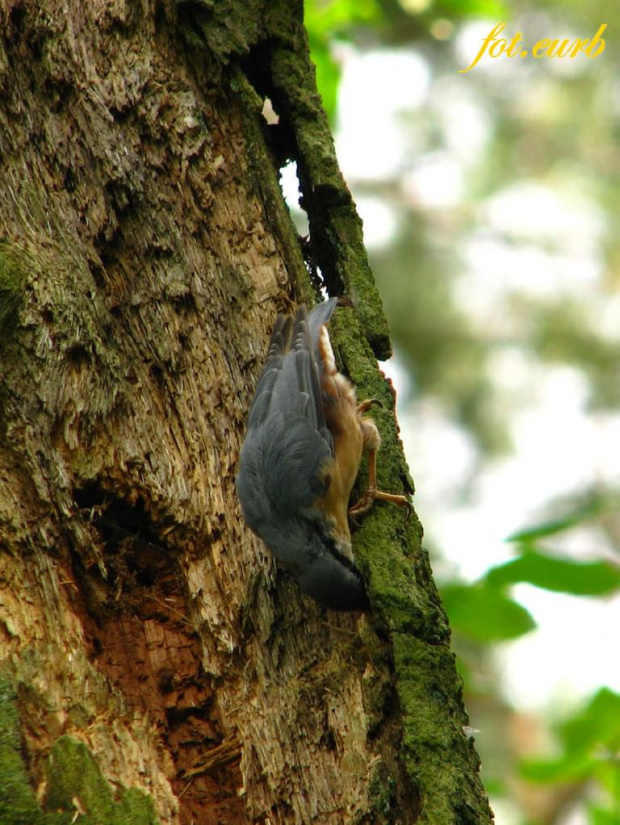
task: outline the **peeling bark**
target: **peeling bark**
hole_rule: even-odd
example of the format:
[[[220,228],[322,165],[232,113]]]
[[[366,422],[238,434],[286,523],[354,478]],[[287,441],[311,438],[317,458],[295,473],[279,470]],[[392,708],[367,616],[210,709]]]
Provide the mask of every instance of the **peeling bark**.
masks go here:
[[[466,722],[446,624],[419,541],[420,527],[378,506],[355,537],[355,546],[375,610],[368,616],[331,614],[303,598],[241,522],[233,478],[247,409],[275,312],[313,295],[313,286],[281,195],[260,108],[263,94],[274,95],[291,150],[298,160],[316,257],[332,290],[347,292],[354,306],[339,311],[334,336],[342,363],[363,391],[387,401],[378,421],[384,436],[382,483],[391,489],[410,485],[389,408],[393,400],[371,354],[389,351],[386,325],[361,243],[361,225],[338,169],[310,68],[300,9],[289,2],[267,4],[252,0],[182,8],[183,37],[172,2],[95,0],[86,4],[8,0],[0,12],[0,725],[0,818],[3,822],[70,823],[77,814],[87,823],[274,823],[489,822],[490,816],[477,771],[477,756],[461,730]]]

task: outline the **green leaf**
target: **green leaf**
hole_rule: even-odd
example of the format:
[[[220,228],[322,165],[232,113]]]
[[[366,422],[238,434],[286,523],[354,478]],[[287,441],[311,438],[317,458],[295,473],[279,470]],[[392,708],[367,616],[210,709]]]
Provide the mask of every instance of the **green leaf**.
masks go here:
[[[384,15],[378,0],[306,0],[304,7],[304,22],[310,36],[321,34],[333,39],[335,35],[344,35],[356,25],[378,25]]]
[[[534,526],[525,528],[509,535],[506,540],[508,542],[519,543],[529,543],[567,530],[589,517],[590,513],[586,515],[581,514],[577,515],[573,514],[560,519],[551,520]]]
[[[602,747],[597,753],[599,759],[595,774],[598,783],[607,793],[610,799],[620,811],[620,756],[617,752],[613,753]]]
[[[332,56],[332,44],[337,38],[346,39],[351,35],[355,27],[364,26],[378,26],[383,16],[383,12],[377,0],[308,0],[305,5],[304,14],[305,23],[308,33],[311,56],[316,68],[317,88],[321,95],[324,107],[332,124],[335,120],[338,89],[341,76],[340,67]]]
[[[436,4],[434,10],[436,14],[450,16],[463,17],[478,16],[487,17],[498,20],[505,20],[510,16],[507,4],[498,0],[469,0],[469,2],[464,4],[461,0],[440,0]]]
[[[311,57],[316,69],[316,79],[318,91],[320,92],[323,104],[331,124],[335,122],[338,89],[341,73],[340,68],[333,59],[328,45],[324,39],[317,37],[309,36]]]
[[[620,746],[620,695],[604,687],[570,718],[558,726],[559,737],[564,748],[561,757],[546,760],[536,759],[527,760],[521,764],[520,772],[525,779],[542,784],[565,783],[577,783],[596,778],[601,788],[607,788],[611,798],[619,786],[620,770],[616,755]]]
[[[524,779],[539,784],[572,783],[578,783],[590,777],[595,769],[596,759],[586,755],[568,755],[558,759],[542,760],[533,759],[524,761],[521,765],[520,772]]]
[[[497,586],[525,582],[550,591],[577,595],[598,596],[612,593],[620,588],[620,567],[608,561],[580,562],[528,550],[521,556],[500,566],[490,569],[485,576],[487,583]]]
[[[536,624],[528,611],[501,591],[484,583],[479,583],[472,585],[450,585],[442,589],[442,598],[453,629],[476,641],[491,642],[513,639],[523,635],[535,628]]]
[[[553,519],[543,523],[522,529],[508,536],[506,541],[511,542],[528,544],[549,536],[568,530],[579,524],[594,518],[604,512],[608,511],[616,506],[614,499],[607,495],[599,494],[576,506],[573,511],[558,519]]]
[[[571,753],[586,752],[602,747],[614,752],[620,748],[620,695],[607,688],[603,688],[598,691],[587,705],[578,711],[575,715],[560,726],[560,734],[567,751]],[[610,656],[616,656],[615,651],[609,651]]]
[[[618,825],[619,819],[619,812],[610,810],[602,807],[599,805],[593,805],[588,808],[588,822],[592,825]]]

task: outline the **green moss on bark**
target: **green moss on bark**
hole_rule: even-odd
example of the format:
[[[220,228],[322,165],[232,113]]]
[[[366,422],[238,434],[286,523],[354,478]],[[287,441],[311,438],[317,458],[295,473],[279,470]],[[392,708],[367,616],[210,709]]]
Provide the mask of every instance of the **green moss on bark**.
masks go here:
[[[257,3],[249,4],[241,0],[192,0],[192,2],[177,0],[179,11],[179,24],[187,40],[196,47],[204,47],[222,63],[226,63],[233,56],[247,54],[250,48],[264,33],[264,23],[270,0],[265,0],[264,4]]]
[[[250,110],[258,125],[263,98],[270,96],[280,117],[279,129],[286,134],[284,141],[297,163],[303,206],[309,218],[311,255],[320,268],[328,290],[333,295],[346,295],[352,299],[361,318],[364,334],[377,358],[386,360],[391,354],[390,338],[381,300],[369,264],[363,241],[362,223],[338,164],[329,123],[316,87],[315,68],[310,58],[307,35],[303,25],[303,3],[289,0],[271,0],[262,4],[250,4],[237,0],[214,3],[210,0],[193,0],[192,4],[179,3],[181,25],[186,36],[194,45],[201,44],[210,55],[226,65],[233,56],[246,56],[244,71],[258,92],[258,101],[251,100]],[[298,264],[288,273],[299,288],[301,300],[305,300],[310,282],[303,266]],[[236,70],[231,73],[231,89],[248,99],[248,91]],[[265,214],[274,213],[273,193],[268,189],[264,193]],[[261,155],[260,177],[271,176],[265,165],[268,155],[263,146],[261,151],[252,153]],[[246,133],[252,143],[257,127],[246,124]],[[277,199],[281,203],[281,193],[278,186]]]
[[[5,825],[69,825],[71,818],[70,814],[52,813],[45,813],[41,810],[31,786],[22,753],[19,726],[19,717],[16,694],[11,684],[5,680],[0,680],[0,822]]]
[[[469,723],[462,703],[461,686],[450,645],[449,626],[433,581],[428,556],[421,548],[422,529],[414,513],[407,521],[403,510],[380,502],[375,505],[354,534],[354,548],[357,563],[364,572],[377,624],[387,631],[391,640],[396,696],[402,712],[402,744],[400,756],[412,786],[412,795],[419,797],[419,822],[441,825],[491,822],[491,817],[480,781],[478,756],[462,728]],[[393,393],[378,369],[359,326],[358,315],[350,310],[339,310],[334,321],[332,337],[345,370],[357,386],[359,398],[379,398],[384,409],[373,408],[371,413],[381,433],[382,443],[377,466],[379,488],[398,493],[412,489],[395,422]],[[389,787],[377,776],[370,788],[372,804],[383,812],[391,799]],[[366,694],[370,722],[380,718],[382,696],[369,684]],[[372,656],[373,641],[370,637],[365,640]],[[358,483],[361,491],[365,482],[364,471]]]
[[[281,114],[283,124],[289,127],[292,133],[290,141],[295,147],[303,206],[308,214],[312,250],[331,294],[344,294],[351,298],[362,321],[363,331],[377,359],[387,359],[392,354],[389,333],[381,299],[377,289],[364,246],[362,224],[337,161],[329,123],[316,88],[315,68],[310,59],[305,33],[302,29],[296,49],[276,48],[272,51],[271,77],[276,108]]]
[[[47,792],[44,811],[39,804],[30,783],[20,738],[20,720],[16,693],[10,681],[2,679],[0,683],[0,824],[9,825],[68,825],[74,821],[76,813],[80,813],[79,820],[82,825],[159,825],[152,799],[138,788],[123,789],[117,798],[85,744],[67,736],[59,738],[52,748],[46,768]]]
[[[383,765],[379,764],[373,771],[369,783],[368,790],[370,803],[368,813],[373,816],[373,822],[394,822],[394,813],[398,811],[396,780],[391,776],[387,774]]]
[[[25,253],[17,247],[5,240],[0,240],[0,341],[11,337],[18,324],[19,314],[24,298],[24,292],[27,281],[28,261]]]
[[[260,27],[244,5],[245,22],[236,0],[228,0],[227,32],[223,28],[223,17],[214,15],[211,0],[195,0],[204,11],[198,20],[206,43],[226,62],[239,51],[238,42],[247,45],[247,58],[230,73],[232,93],[242,96],[248,116],[244,127],[255,178],[266,212],[288,251],[286,262],[298,299],[307,302],[312,283],[296,252],[291,254],[296,239],[292,232],[283,233],[282,200],[260,126],[260,107],[265,96],[270,97],[280,118],[281,142],[297,163],[303,205],[309,217],[311,258],[319,265],[328,293],[350,297],[354,309],[338,310],[333,325],[333,339],[345,371],[357,386],[359,399],[379,398],[385,407],[372,411],[382,436],[377,478],[380,488],[396,493],[413,491],[393,415],[394,396],[372,357],[387,358],[391,352],[388,327],[363,243],[362,223],[337,163],[331,132],[317,89],[299,2],[273,0]],[[414,515],[406,522],[403,511],[379,502],[353,536],[356,559],[365,575],[373,608],[372,619],[375,628],[390,639],[402,741],[399,759],[410,783],[410,798],[401,801],[410,815],[433,825],[490,823],[492,819],[480,780],[477,755],[462,729],[468,720],[462,704],[461,686],[450,647],[449,627],[432,579],[427,555],[421,548],[422,528]],[[390,822],[399,803],[393,785],[395,773],[376,770],[369,784],[370,803],[377,822]],[[381,726],[384,713],[385,689],[378,678],[365,684],[365,702],[370,728]],[[379,662],[386,652],[370,632],[365,640],[370,657]],[[364,472],[357,485],[364,487]]]
[[[139,789],[123,789],[118,800],[114,796],[111,786],[106,780],[93,756],[85,744],[68,736],[63,736],[57,740],[53,747],[48,761],[47,772],[48,791],[45,806],[50,810],[59,810],[82,814],[79,820],[82,825],[159,825],[152,799]]]

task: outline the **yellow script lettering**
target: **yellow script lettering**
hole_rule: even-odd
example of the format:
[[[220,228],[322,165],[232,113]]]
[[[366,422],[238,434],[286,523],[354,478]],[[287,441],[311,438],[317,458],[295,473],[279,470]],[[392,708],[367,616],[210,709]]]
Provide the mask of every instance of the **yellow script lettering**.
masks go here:
[[[586,49],[586,53],[589,58],[593,58],[598,56],[605,50],[605,40],[601,36],[607,26],[606,22],[599,27],[599,28],[595,35],[592,39],[589,47]],[[596,46],[596,52],[592,53],[592,50]]]
[[[475,67],[489,46],[490,43],[496,39],[503,30],[505,26],[505,22],[501,22],[496,25],[484,40],[481,48],[473,62],[466,68],[462,70],[459,70],[459,73],[466,73]],[[503,40],[504,44],[507,41]]]
[[[539,50],[546,50],[550,42],[550,40],[546,38],[539,41],[535,44],[532,50],[532,56],[537,59],[541,59],[544,55],[539,54]]]

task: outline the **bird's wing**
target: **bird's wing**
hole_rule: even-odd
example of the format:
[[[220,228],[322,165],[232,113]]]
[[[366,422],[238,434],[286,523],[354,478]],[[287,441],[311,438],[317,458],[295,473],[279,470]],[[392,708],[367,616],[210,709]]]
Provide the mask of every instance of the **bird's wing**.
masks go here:
[[[320,366],[321,360],[319,344],[321,339],[321,331],[324,325],[329,322],[332,314],[336,307],[338,300],[337,298],[332,298],[316,306],[308,315],[308,327],[313,349],[313,358]]]
[[[269,345],[266,363],[259,378],[249,416],[248,427],[250,429],[263,423],[267,417],[271,404],[272,394],[275,383],[282,369],[284,357],[289,346],[293,323],[293,318],[279,314],[276,320]]]
[[[322,304],[308,316],[305,307],[300,308],[291,329],[285,319],[279,316],[271,340],[267,362],[258,384],[249,419],[248,433],[242,450],[237,485],[246,520],[254,529],[272,513],[291,515],[311,506],[316,498],[324,494],[329,484],[329,465],[333,457],[333,441],[325,422],[320,385],[320,368],[317,358],[318,349],[311,333],[311,327],[317,336],[324,321],[318,324],[319,316],[315,314]],[[333,310],[331,305],[328,312],[322,311],[327,319]]]

